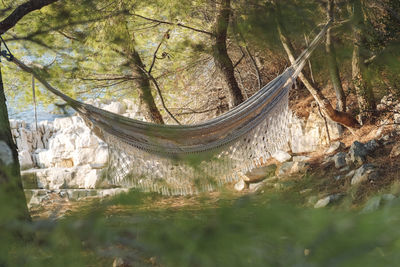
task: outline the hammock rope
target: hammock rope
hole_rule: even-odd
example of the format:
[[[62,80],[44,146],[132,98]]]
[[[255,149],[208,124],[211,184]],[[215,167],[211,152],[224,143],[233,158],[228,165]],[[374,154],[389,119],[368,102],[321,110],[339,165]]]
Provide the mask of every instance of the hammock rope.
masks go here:
[[[300,55],[295,62],[280,75],[266,85],[244,102],[222,115],[202,123],[186,125],[160,125],[128,118],[100,109],[88,104],[75,100],[53,87],[34,70],[16,58],[8,51],[10,60],[23,70],[33,75],[45,88],[61,98],[77,111],[94,133],[106,142],[110,149],[110,165],[108,169],[108,176],[114,185],[140,188],[145,191],[153,191],[169,195],[184,195],[213,190],[218,186],[237,179],[240,172],[244,173],[262,164],[275,152],[286,147],[288,143],[288,126],[291,114],[288,108],[288,93],[294,81],[323,37],[331,22],[329,21],[311,43]]]

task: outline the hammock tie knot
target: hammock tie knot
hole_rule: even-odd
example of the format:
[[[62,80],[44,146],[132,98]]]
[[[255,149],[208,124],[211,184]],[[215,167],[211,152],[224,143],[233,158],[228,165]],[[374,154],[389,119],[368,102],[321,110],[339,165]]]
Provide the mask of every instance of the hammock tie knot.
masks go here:
[[[0,45],[2,41],[2,43],[3,43],[6,49],[7,50],[2,50],[0,53],[0,55],[7,59],[8,61],[12,61],[14,58],[13,54],[12,54],[4,40],[0,34],[0,42],[1,40]]]

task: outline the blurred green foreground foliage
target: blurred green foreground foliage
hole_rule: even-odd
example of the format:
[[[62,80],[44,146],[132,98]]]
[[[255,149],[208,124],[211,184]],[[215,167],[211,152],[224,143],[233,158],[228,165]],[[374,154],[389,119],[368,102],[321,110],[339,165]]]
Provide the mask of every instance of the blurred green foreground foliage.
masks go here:
[[[111,266],[117,256],[133,266],[395,266],[400,259],[400,204],[395,202],[377,211],[369,213],[328,209],[301,208],[287,204],[285,200],[264,195],[238,196],[226,193],[213,200],[208,196],[199,196],[197,204],[178,207],[165,207],[155,204],[166,199],[158,195],[132,192],[111,199],[95,200],[64,217],[54,220],[37,219],[30,223],[21,223],[13,218],[12,210],[8,210],[6,205],[0,205],[0,266]],[[2,198],[3,204],[8,200]]]

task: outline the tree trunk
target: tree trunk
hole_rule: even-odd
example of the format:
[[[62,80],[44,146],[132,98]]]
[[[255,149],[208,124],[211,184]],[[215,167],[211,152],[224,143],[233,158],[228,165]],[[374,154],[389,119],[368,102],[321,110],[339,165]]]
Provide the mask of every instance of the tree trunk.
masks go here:
[[[132,71],[134,79],[133,81],[134,87],[138,89],[140,102],[140,109],[144,116],[147,121],[149,121],[160,124],[164,124],[164,122],[161,114],[155,103],[154,98],[151,92],[150,78],[147,72],[139,54],[135,48],[135,40],[134,35],[130,33],[128,27],[127,22],[123,16],[121,17],[117,17],[117,23],[121,23],[125,27],[123,36],[126,38],[127,43],[123,50],[128,60],[128,63]],[[121,3],[119,8],[124,9],[124,8]]]
[[[365,52],[364,44],[365,40],[363,28],[364,28],[364,24],[363,13],[361,4],[361,0],[354,0],[353,5],[353,28],[354,44],[352,60],[352,78],[354,87],[356,92],[358,103],[360,111],[361,120],[362,120],[368,117],[374,112],[376,107],[375,98],[371,87],[367,85],[364,79],[363,74],[363,70],[365,69],[364,60],[366,59]]]
[[[155,103],[154,98],[151,92],[151,87],[149,78],[145,70],[144,65],[139,55],[136,50],[132,46],[131,51],[130,58],[132,61],[131,67],[133,74],[134,78],[134,84],[139,90],[140,105],[146,119],[155,123],[164,124],[162,116]]]
[[[337,107],[338,111],[346,112],[346,97],[342,85],[338,67],[336,58],[336,54],[334,44],[332,40],[331,29],[330,27],[326,33],[326,50],[328,62],[328,66],[331,80],[336,96],[337,100]],[[328,0],[327,15],[328,19],[333,21],[334,17],[334,0]]]
[[[220,72],[227,86],[228,86],[231,104],[232,106],[236,106],[245,100],[234,75],[234,69],[233,64],[228,54],[226,45],[227,33],[231,13],[230,0],[219,0],[222,2],[217,4],[217,14],[214,25],[214,31],[213,56],[216,67]]]
[[[11,132],[7,109],[3,83],[2,81],[1,68],[0,69],[0,151],[0,192],[2,200],[7,199],[7,203],[2,203],[9,206],[14,213],[16,219],[27,221],[31,220],[27,206],[25,195],[23,190],[17,148],[13,140]]]
[[[351,130],[359,127],[358,122],[351,115],[333,108],[329,100],[325,98],[321,91],[317,90],[315,85],[300,71],[299,77],[300,79],[321,108],[324,113],[333,121],[338,123],[350,129]],[[282,44],[287,54],[289,59],[292,64],[295,62],[294,51],[290,41],[286,36],[283,26],[279,20],[279,13],[276,18],[279,36]]]

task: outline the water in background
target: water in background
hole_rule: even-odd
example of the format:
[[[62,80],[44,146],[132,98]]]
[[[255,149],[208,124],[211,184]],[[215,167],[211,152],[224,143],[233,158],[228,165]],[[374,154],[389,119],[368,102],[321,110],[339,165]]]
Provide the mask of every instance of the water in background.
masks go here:
[[[11,119],[22,120],[27,123],[31,123],[35,122],[34,108],[33,104],[23,107],[19,107],[15,102],[14,104],[12,100],[7,102],[9,117]],[[52,104],[45,106],[39,103],[38,102],[37,109],[37,116],[38,122],[45,120],[52,121],[56,118],[71,116],[75,113],[71,108],[66,108],[66,114],[63,113],[59,108]]]

